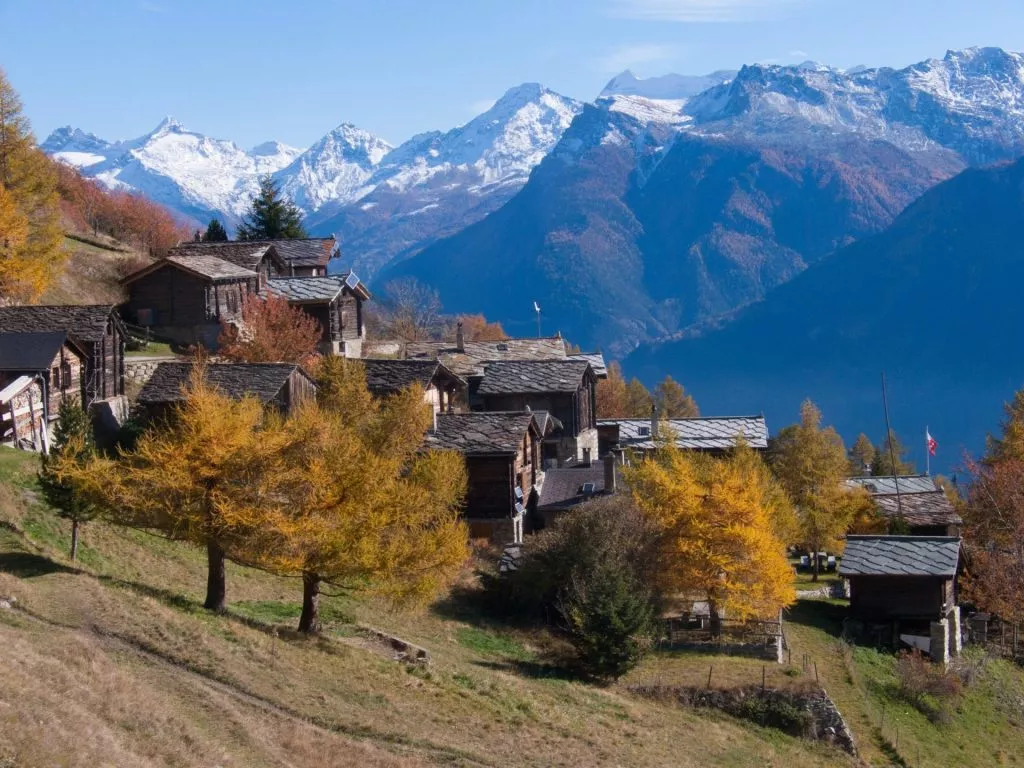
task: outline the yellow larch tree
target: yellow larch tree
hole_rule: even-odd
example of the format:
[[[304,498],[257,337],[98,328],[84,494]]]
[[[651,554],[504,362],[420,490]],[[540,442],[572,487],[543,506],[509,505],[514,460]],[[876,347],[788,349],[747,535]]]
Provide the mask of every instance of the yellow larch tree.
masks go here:
[[[204,381],[202,364],[197,366],[187,387],[185,400],[172,409],[164,423],[154,425],[141,435],[134,449],[120,452],[116,457],[98,457],[81,467],[70,462],[57,468],[57,475],[102,509],[102,514],[115,523],[157,531],[169,538],[205,547],[208,559],[208,575],[204,608],[223,613],[226,599],[226,558],[246,562],[257,533],[269,525],[274,478],[281,472],[282,436],[279,419],[267,416],[256,398],[231,399]]]
[[[318,367],[322,401],[307,405],[281,425],[284,441],[282,470],[275,480],[272,496],[274,518],[250,553],[250,564],[283,575],[301,575],[303,582],[303,606],[298,629],[309,634],[319,632],[318,596],[323,583],[346,589],[363,589],[403,602],[421,602],[437,594],[461,568],[468,556],[468,534],[459,514],[466,490],[466,472],[462,456],[451,452],[422,452],[421,447],[432,417],[421,387],[414,386],[381,402],[368,397],[360,363],[329,357]]]
[[[718,631],[723,613],[739,619],[774,616],[794,599],[791,570],[786,559],[784,543],[777,537],[773,509],[773,492],[765,483],[765,476],[742,450],[724,459],[688,453],[666,444],[653,456],[626,471],[628,485],[638,506],[657,528],[659,569],[665,592],[708,601],[713,628]]]
[[[18,241],[10,237],[8,245],[2,245],[4,230],[0,232],[0,301],[36,301],[52,280],[64,261],[63,236],[57,187],[58,179],[53,162],[37,148],[28,121],[23,115],[20,99],[0,69],[0,187],[4,188],[20,220],[24,222],[24,236]]]

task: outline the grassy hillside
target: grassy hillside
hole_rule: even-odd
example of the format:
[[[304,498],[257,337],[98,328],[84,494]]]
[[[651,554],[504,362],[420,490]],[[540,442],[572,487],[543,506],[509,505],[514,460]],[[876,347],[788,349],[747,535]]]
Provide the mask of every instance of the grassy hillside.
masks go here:
[[[39,302],[45,304],[96,304],[105,303],[116,304],[125,300],[123,288],[120,283],[126,265],[138,263],[141,257],[138,253],[121,245],[111,238],[89,238],[89,242],[71,237],[65,237],[65,246],[68,256],[64,270],[44,293]]]
[[[137,532],[91,522],[85,527],[78,567],[65,561],[69,529],[40,503],[34,487],[35,457],[0,448],[0,597],[17,597],[17,609],[0,611],[0,765],[406,766],[440,764],[467,766],[785,766],[789,768],[856,765],[846,754],[724,717],[642,699],[627,690],[633,682],[694,683],[714,668],[714,685],[760,683],[762,663],[687,653],[655,654],[620,684],[603,690],[567,678],[545,662],[551,638],[493,626],[448,602],[414,615],[392,612],[376,602],[343,596],[325,597],[323,609],[330,630],[319,641],[298,637],[291,629],[298,614],[299,583],[236,567],[229,569],[230,616],[214,617],[201,609],[205,559],[200,551]],[[985,684],[974,687],[954,723],[939,727],[893,703],[884,729],[873,726],[876,705],[888,702],[889,657],[857,650],[850,673],[831,627],[833,605],[803,603],[789,626],[795,660],[808,652],[815,660],[824,683],[846,714],[871,765],[1019,765],[1024,737],[1015,722],[1024,694],[1020,671],[990,664]],[[427,648],[434,659],[428,668],[406,665],[357,631],[357,625],[373,625]],[[795,668],[768,666],[769,685],[814,675]],[[898,752],[884,740],[897,718],[902,728]]]

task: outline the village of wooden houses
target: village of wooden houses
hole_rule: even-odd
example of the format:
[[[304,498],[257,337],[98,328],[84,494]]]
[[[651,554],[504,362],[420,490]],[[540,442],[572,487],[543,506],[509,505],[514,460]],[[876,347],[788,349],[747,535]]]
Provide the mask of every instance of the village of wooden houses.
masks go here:
[[[776,538],[785,573],[749,539],[760,534],[722,535],[712,529],[774,526],[766,500],[783,486],[796,497],[802,490],[785,482],[737,468],[751,455],[759,468],[771,447],[782,455],[801,429],[823,435],[812,405],[797,424],[771,438],[764,416],[745,414],[702,415],[663,413],[655,397],[647,414],[603,414],[602,391],[619,372],[597,351],[580,351],[559,334],[529,338],[476,338],[462,321],[450,323],[445,338],[391,338],[367,331],[375,298],[355,273],[339,268],[344,257],[334,238],[184,243],[122,278],[126,300],[120,305],[0,306],[0,407],[4,445],[45,455],[61,452],[60,418],[69,402],[87,412],[97,450],[116,457],[125,425],[156,434],[189,415],[187,404],[198,376],[223,398],[258,402],[264,413],[287,419],[318,398],[318,364],[329,359],[360,370],[370,396],[380,404],[415,386],[432,414],[416,453],[455,452],[464,461],[466,484],[458,498],[460,525],[477,567],[489,571],[510,606],[529,583],[534,554],[566,559],[611,520],[610,548],[616,536],[645,538],[626,510],[642,507],[668,527],[677,562],[694,571],[735,567],[738,575],[714,572],[711,588],[681,590],[660,601],[652,621],[655,648],[697,649],[707,689],[729,656],[755,660],[754,682],[764,692],[768,665],[818,682],[820,660],[794,649],[787,616],[795,598],[821,600],[844,641],[932,662],[939,669],[955,669],[968,641],[1017,655],[1016,632],[1008,642],[1000,617],[961,607],[960,579],[965,567],[956,494],[927,474],[872,474],[869,457],[828,479],[837,487],[811,490],[805,503],[860,504],[839,531],[825,522],[781,524]],[[226,333],[245,336],[245,308],[282,300],[318,328],[317,357],[301,361],[246,362],[220,356]],[[645,646],[626,637],[634,630],[621,615],[618,623],[574,627],[600,659],[587,668],[595,679],[616,678],[635,666]],[[857,753],[857,738],[834,703],[819,687],[792,700],[813,716],[780,726]],[[661,513],[657,505],[673,506],[673,473],[690,476],[705,512]],[[429,651],[385,632],[378,635],[402,659],[429,660]],[[301,627],[316,632],[319,584],[307,581]],[[733,479],[702,476],[730,456]],[[738,479],[735,495],[756,497],[752,511],[722,489]],[[789,458],[798,462],[815,448],[801,443]],[[736,714],[736,700],[706,702]],[[562,524],[579,541],[557,543]],[[897,458],[876,450],[875,461]],[[562,577],[576,579],[567,561]],[[598,549],[597,558],[622,556]],[[871,721],[887,741],[891,733]]]

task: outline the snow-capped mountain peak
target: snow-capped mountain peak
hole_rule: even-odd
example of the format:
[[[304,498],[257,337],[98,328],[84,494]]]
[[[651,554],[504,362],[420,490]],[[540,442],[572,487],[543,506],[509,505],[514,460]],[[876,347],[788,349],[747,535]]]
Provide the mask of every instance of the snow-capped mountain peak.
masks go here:
[[[714,86],[732,79],[736,74],[736,70],[721,70],[699,76],[672,74],[646,78],[639,78],[632,71],[627,69],[610,80],[598,97],[632,96],[657,100],[671,100],[675,101],[688,99]]]

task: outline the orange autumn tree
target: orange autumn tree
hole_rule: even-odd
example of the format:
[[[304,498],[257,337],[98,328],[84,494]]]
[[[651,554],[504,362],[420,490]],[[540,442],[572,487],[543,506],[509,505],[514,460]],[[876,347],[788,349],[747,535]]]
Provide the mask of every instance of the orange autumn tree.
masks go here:
[[[283,438],[282,470],[275,481],[271,501],[273,519],[251,551],[250,564],[278,574],[303,577],[303,605],[298,630],[308,633],[319,632],[319,596],[322,583],[348,589],[365,589],[404,602],[421,602],[435,595],[456,574],[468,557],[468,534],[459,514],[467,486],[463,456],[452,452],[422,452],[421,447],[432,417],[421,387],[417,385],[382,401],[369,397],[361,363],[331,356],[320,361],[317,372],[321,387],[320,402],[306,405],[280,426]]]
[[[298,307],[292,307],[286,299],[271,295],[264,297],[250,295],[243,298],[240,321],[237,327],[222,320],[222,329],[218,344],[218,354],[229,361],[253,363],[268,362],[286,362],[309,364],[315,359],[322,332],[321,327],[317,320]]]
[[[767,484],[768,478],[740,448],[725,459],[680,451],[669,441],[664,441],[655,455],[626,470],[626,479],[637,505],[658,530],[658,569],[664,592],[708,601],[714,631],[720,630],[722,613],[739,619],[775,617],[779,610],[793,602],[792,572],[785,555],[785,545],[776,532],[784,511],[772,508],[781,498]]]
[[[167,537],[206,548],[208,560],[208,575],[204,608],[223,613],[226,599],[225,559],[246,560],[256,532],[263,530],[270,522],[268,501],[274,480],[282,470],[280,430],[268,425],[261,404],[255,398],[231,399],[204,381],[202,365],[197,365],[187,386],[185,399],[171,411],[165,423],[155,425],[142,434],[133,450],[122,451],[115,457],[98,456],[84,465],[57,461],[56,477],[71,484],[82,497],[97,505],[106,518],[121,525],[158,532]]]
[[[509,338],[499,322],[489,322],[483,314],[458,316],[457,321],[462,323],[465,341],[501,341]]]

